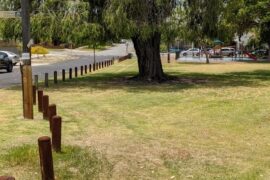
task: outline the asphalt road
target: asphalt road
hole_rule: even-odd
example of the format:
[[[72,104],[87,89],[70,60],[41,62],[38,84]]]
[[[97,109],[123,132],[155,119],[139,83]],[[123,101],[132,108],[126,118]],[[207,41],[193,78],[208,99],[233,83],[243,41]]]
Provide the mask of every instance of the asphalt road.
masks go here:
[[[48,72],[50,76],[52,76],[54,71],[58,71],[59,75],[62,71],[62,69],[65,69],[67,73],[69,69],[69,68],[73,68],[78,67],[85,65],[88,65],[94,62],[94,58],[92,52],[77,50],[64,50],[59,51],[54,51],[50,53],[50,55],[55,56],[68,55],[70,58],[64,61],[59,62],[51,64],[33,64],[32,66],[33,72],[33,76],[35,75],[39,75],[39,79],[44,79],[44,74]],[[19,66],[15,66],[13,71],[12,73],[8,73],[7,74],[5,70],[0,70],[0,89],[7,88],[16,85],[21,85],[21,76]],[[122,56],[126,55],[126,45],[124,44],[118,44],[116,46],[104,51],[98,52],[96,54],[96,62],[100,62],[107,59],[111,59],[114,57]]]

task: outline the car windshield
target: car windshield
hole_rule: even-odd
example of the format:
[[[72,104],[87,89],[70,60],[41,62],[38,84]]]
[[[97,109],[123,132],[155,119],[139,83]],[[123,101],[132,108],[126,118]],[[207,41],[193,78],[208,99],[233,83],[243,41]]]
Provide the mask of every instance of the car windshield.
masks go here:
[[[4,51],[1,53],[5,53],[9,56],[18,56],[16,54],[12,52],[10,52],[6,51],[8,52]]]

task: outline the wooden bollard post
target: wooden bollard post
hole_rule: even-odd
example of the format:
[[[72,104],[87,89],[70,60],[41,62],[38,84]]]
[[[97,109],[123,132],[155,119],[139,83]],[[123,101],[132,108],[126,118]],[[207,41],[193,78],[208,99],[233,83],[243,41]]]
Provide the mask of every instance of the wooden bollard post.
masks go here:
[[[38,90],[38,75],[35,75],[34,78],[34,84]]]
[[[53,104],[49,106],[48,109],[48,113],[49,123],[50,131],[52,131],[52,118],[57,115],[57,111],[56,106],[57,105]]]
[[[47,73],[45,73],[45,87],[49,87],[49,74]]]
[[[89,71],[91,74],[92,71],[92,67],[90,63],[89,65]]]
[[[101,69],[101,63],[100,62],[98,63],[99,69]]]
[[[62,81],[65,81],[65,70],[63,68],[62,73]]]
[[[75,67],[75,75],[76,79],[78,76],[78,69],[79,68]]]
[[[10,176],[0,176],[0,180],[15,180],[15,178]]]
[[[45,136],[44,137],[40,137],[38,140],[39,151],[40,163],[41,170],[42,180],[55,180],[54,174],[53,163],[52,151],[51,144],[51,140],[49,137]]]
[[[88,70],[87,65],[85,65],[84,70],[85,70],[85,74],[89,73],[87,71],[87,68]]]
[[[102,61],[102,68],[104,68],[104,63]]]
[[[54,116],[52,119],[52,143],[53,149],[57,152],[61,152],[61,134],[62,122],[62,118],[59,116]]]
[[[43,119],[48,120],[48,112],[49,100],[49,96],[47,95],[43,95]]]
[[[83,76],[83,66],[81,66],[81,76]]]
[[[36,93],[37,91],[36,86],[33,86],[33,105],[36,105]]]
[[[69,79],[72,79],[72,68],[70,68],[69,71]]]
[[[39,112],[43,112],[43,90],[38,90],[38,110]]]
[[[54,71],[54,84],[57,84],[58,82],[58,76],[57,71]]]
[[[93,71],[97,70],[96,69],[95,63],[93,63]]]

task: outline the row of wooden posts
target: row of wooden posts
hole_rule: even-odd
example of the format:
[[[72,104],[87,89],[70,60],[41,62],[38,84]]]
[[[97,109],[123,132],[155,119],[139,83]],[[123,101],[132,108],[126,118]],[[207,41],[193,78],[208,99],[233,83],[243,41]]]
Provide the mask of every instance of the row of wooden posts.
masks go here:
[[[36,87],[34,85],[33,90],[36,97],[36,93],[38,97],[38,111],[42,113],[43,115],[43,119],[49,121],[49,127],[51,134],[51,138],[47,136],[45,136],[38,138],[39,154],[42,179],[45,180],[54,180],[54,170],[53,166],[52,149],[57,153],[61,152],[61,148],[62,126],[62,117],[57,115],[57,106],[54,104],[50,104],[49,96],[44,94],[44,90],[40,90],[36,91]],[[34,103],[36,106],[36,98],[34,98]]]
[[[61,152],[62,125],[62,117],[57,115],[57,105],[49,103],[49,96],[44,94],[44,91],[37,88],[38,86],[38,77],[39,76],[35,75],[35,84],[33,87],[33,104],[38,106],[38,111],[43,114],[43,119],[48,121],[51,134],[51,138],[48,136],[43,136],[38,139],[39,154],[40,160],[40,164],[42,180],[55,180],[53,164],[52,149],[57,153]],[[81,76],[90,72],[95,71],[102,68],[110,66],[114,64],[114,57],[112,60],[108,60],[94,64],[89,64],[89,66],[85,65],[80,67],[80,74]],[[45,72],[45,79],[44,83],[45,87],[49,87],[49,74]],[[15,180],[15,178],[10,176],[0,176],[0,180]],[[57,84],[58,82],[58,76],[57,71],[54,71],[54,83]],[[64,68],[62,71],[62,81],[66,81],[66,73]],[[69,70],[69,79],[73,79],[73,70],[71,67]],[[75,78],[79,77],[78,76],[78,69],[79,68],[75,67],[74,72]]]
[[[53,158],[52,157],[52,149],[57,153],[61,152],[62,122],[62,118],[59,116],[57,116],[57,108],[55,104],[50,105],[49,100],[49,96],[44,94],[43,90],[38,90],[36,94],[36,88],[37,87],[33,86],[34,95],[35,97],[37,93],[38,97],[38,111],[44,114],[42,118],[49,121],[49,126],[51,133],[51,138],[47,136],[40,137],[38,140],[39,151],[41,171],[42,177],[43,180],[54,180]],[[114,64],[114,60],[109,60],[107,61],[98,63],[93,67],[93,71],[103,68]],[[87,65],[81,67],[81,77],[84,73],[87,74]],[[57,83],[57,72],[54,72],[54,83]],[[69,79],[72,79],[72,67],[69,70]],[[65,69],[62,72],[62,80],[65,81]],[[78,69],[79,68],[75,67],[75,77],[78,77]],[[90,63],[89,68],[90,73],[92,70],[92,66]],[[45,81],[45,86],[48,87],[48,82]],[[34,97],[34,104],[36,104],[36,98]],[[48,74],[47,79],[48,81]]]
[[[62,119],[61,117],[57,115],[57,106],[54,104],[50,104],[49,97],[48,95],[45,95],[43,90],[37,90],[36,86],[33,86],[33,103],[34,105],[38,105],[38,111],[43,114],[43,119],[49,121],[49,127],[51,134],[51,138],[48,136],[43,136],[39,138],[38,139],[39,155],[42,180],[53,180],[55,179],[54,174],[53,162],[52,151],[53,150],[58,153],[61,152],[61,148],[62,126]],[[15,178],[14,177],[6,176],[0,176],[0,180],[15,180]]]
[[[73,71],[73,68],[69,68],[68,73],[68,79],[78,78],[77,77],[79,76],[79,72],[81,76],[88,73],[89,71],[91,74],[92,70],[93,72],[103,68],[108,67],[114,64],[115,61],[114,58],[111,60],[107,60],[102,62],[98,62],[98,63],[81,66],[80,67],[80,73],[78,67],[75,67]],[[45,87],[49,87],[49,74],[47,73],[45,73],[45,77],[44,84]],[[58,72],[54,70],[53,79],[54,84],[57,84],[58,82]],[[65,69],[62,69],[62,80],[64,83],[67,79],[66,76],[66,72],[67,73]],[[34,83],[37,88],[38,84],[38,75],[35,75],[34,80],[35,81]],[[74,70],[74,75],[73,73]]]

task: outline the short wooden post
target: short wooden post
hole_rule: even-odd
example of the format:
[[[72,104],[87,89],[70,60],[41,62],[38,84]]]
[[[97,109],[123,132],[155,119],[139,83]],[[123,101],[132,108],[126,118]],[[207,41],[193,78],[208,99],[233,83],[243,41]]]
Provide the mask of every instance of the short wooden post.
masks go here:
[[[63,68],[62,73],[62,81],[65,81],[65,70]]]
[[[92,67],[90,63],[89,65],[89,71],[91,74],[92,71]]]
[[[81,66],[81,76],[83,76],[83,66]]]
[[[48,120],[48,112],[49,100],[49,96],[47,95],[43,95],[43,119]]]
[[[102,68],[104,68],[104,63],[102,61]]]
[[[57,115],[57,109],[55,104],[53,104],[49,106],[48,109],[48,113],[49,123],[50,131],[52,131],[52,118]]]
[[[35,75],[34,78],[34,84],[38,90],[38,75]]]
[[[85,70],[85,74],[89,73],[87,71],[87,68],[88,70],[87,65],[85,65],[84,70]]]
[[[62,122],[62,118],[59,116],[54,116],[52,119],[52,143],[53,149],[57,152],[61,152],[61,134]]]
[[[53,162],[52,151],[51,144],[51,140],[49,137],[45,136],[44,137],[40,137],[38,140],[39,151],[40,163],[41,170],[42,180],[55,180],[54,173]]]
[[[37,91],[36,86],[33,86],[33,104],[36,105],[36,93]]]
[[[69,71],[69,79],[72,79],[72,68],[70,68]]]
[[[39,112],[43,112],[43,90],[38,90],[38,110]]]
[[[54,84],[57,84],[58,82],[58,76],[57,71],[54,71]]]
[[[45,73],[45,87],[49,87],[49,74],[47,73]]]
[[[75,67],[75,75],[76,79],[78,76],[78,69],[79,68]]]
[[[0,180],[15,180],[15,178],[10,176],[0,176]]]
[[[98,63],[99,69],[101,69],[101,63],[100,62]]]

